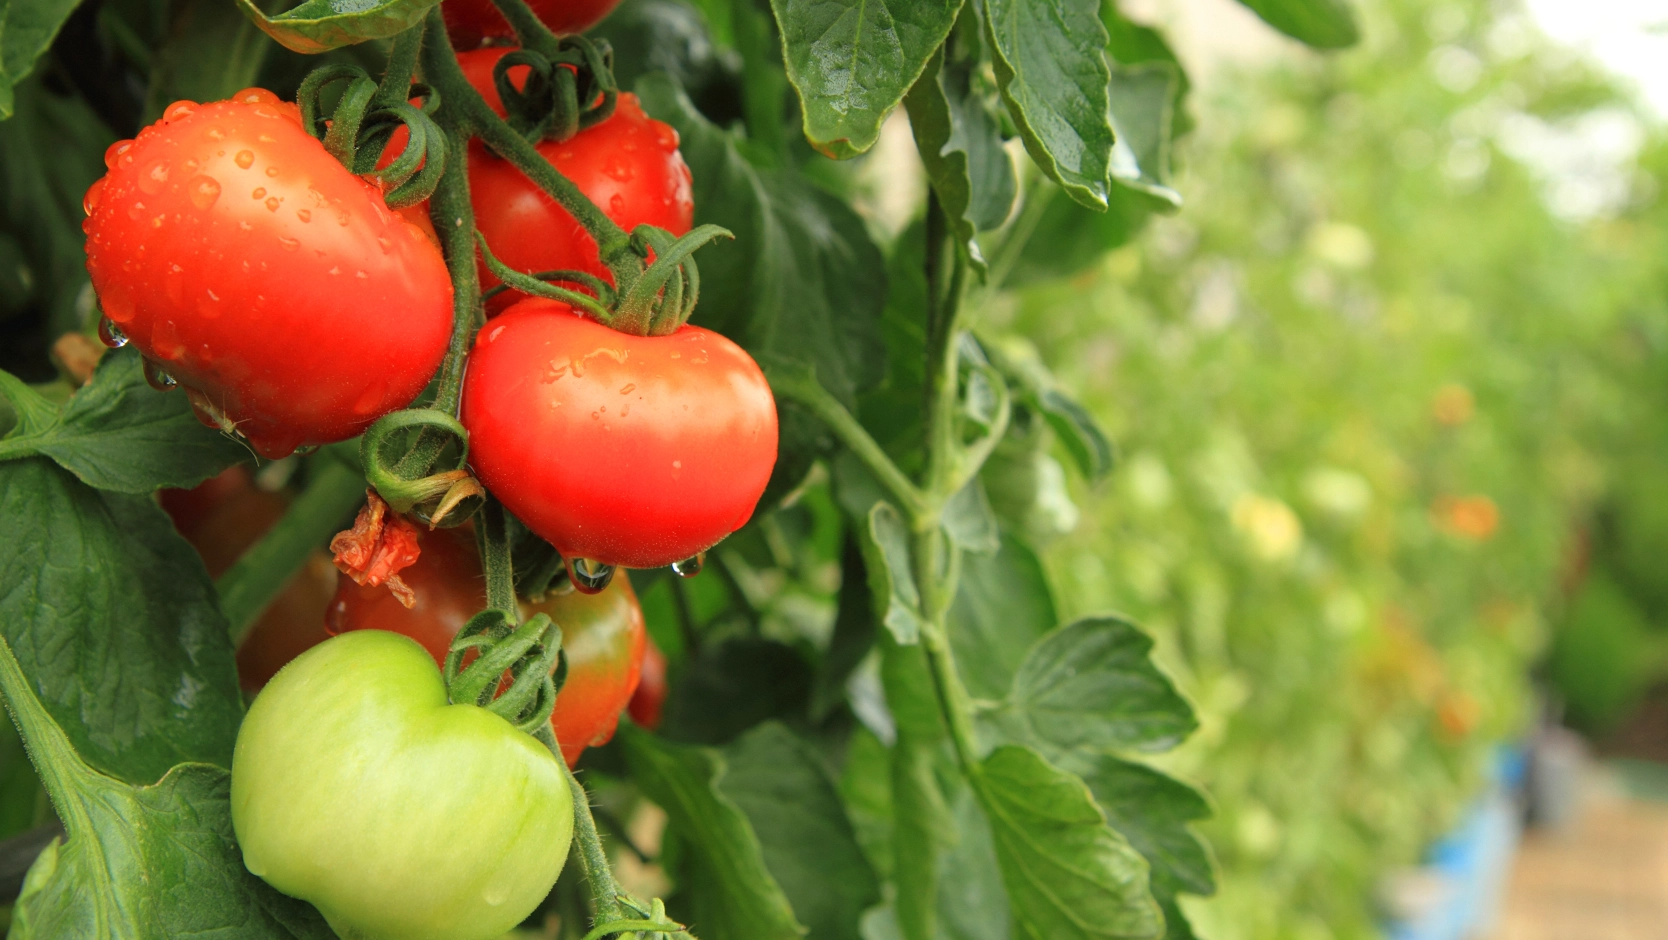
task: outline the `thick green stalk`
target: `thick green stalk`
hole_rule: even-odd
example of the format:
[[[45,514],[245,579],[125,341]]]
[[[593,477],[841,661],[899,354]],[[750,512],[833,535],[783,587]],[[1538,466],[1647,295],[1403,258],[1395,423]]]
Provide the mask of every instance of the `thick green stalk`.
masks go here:
[[[508,535],[506,515],[501,503],[489,496],[479,514],[477,532],[486,586],[487,607],[510,613],[513,622],[518,621],[511,547]]]
[[[553,733],[547,723],[536,736],[552,753],[563,768],[573,800],[575,817],[574,838],[586,878],[592,889],[595,921],[603,923],[621,920],[626,913],[620,902],[625,893],[613,876],[592,815],[588,794],[567,766]]]
[[[527,49],[554,48],[558,39],[531,10],[524,0],[493,0],[494,5],[510,24],[516,35],[518,45]]]
[[[238,642],[314,550],[324,545],[352,516],[354,509],[364,500],[365,482],[360,472],[326,453],[314,458],[312,479],[281,519],[229,569],[216,580],[221,608],[227,619],[234,642]]]

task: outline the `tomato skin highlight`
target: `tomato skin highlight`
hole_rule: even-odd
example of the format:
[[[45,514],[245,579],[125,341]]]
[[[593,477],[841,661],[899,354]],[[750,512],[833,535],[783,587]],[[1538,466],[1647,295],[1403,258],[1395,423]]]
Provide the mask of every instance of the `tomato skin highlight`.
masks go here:
[[[200,105],[179,101],[133,141],[118,142],[105,154],[109,172],[86,193],[87,267],[105,315],[151,360],[186,387],[205,422],[234,425],[264,458],[283,457],[299,446],[350,439],[385,413],[406,406],[430,380],[444,354],[451,326],[451,286],[441,253],[419,228],[386,207],[378,187],[349,173],[301,128],[297,108],[260,89],[248,89],[229,100]]]
[[[562,630],[569,671],[552,714],[552,727],[568,764],[573,766],[586,747],[606,743],[613,735],[620,715],[637,689],[647,641],[643,614],[628,577],[621,573],[599,594],[550,594],[541,602],[521,601],[523,618],[546,612]],[[443,663],[454,635],[486,604],[485,582],[473,535],[465,528],[422,531],[419,560],[401,574],[413,592],[414,606],[407,610],[385,587],[364,587],[342,577],[326,618],[332,633],[380,629],[400,633],[418,641],[438,663]]]
[[[513,38],[514,31],[490,0],[449,0],[441,6],[449,37],[457,51],[472,50],[488,39]],[[530,9],[546,26],[560,36],[584,32],[604,19],[618,4],[620,0],[530,0]]]
[[[569,558],[579,557],[622,567],[651,568],[683,561],[709,548],[747,522],[770,477],[777,456],[778,428],[774,399],[762,372],[745,351],[724,336],[689,324],[667,336],[641,337],[615,331],[554,301],[531,298],[488,323],[478,335],[465,381],[460,418],[470,434],[470,460],[478,478],[525,524]]]
[[[641,223],[663,228],[675,235],[685,235],[693,225],[692,175],[678,148],[679,138],[674,128],[647,116],[634,94],[621,92],[613,116],[565,141],[540,141],[535,148],[582,191],[610,219],[628,232]],[[596,242],[568,212],[511,165],[474,139],[469,150],[470,188],[477,226],[498,259],[511,268],[528,274],[553,270],[580,270],[612,282],[612,275],[601,263]],[[503,112],[492,77],[494,64],[511,49],[492,48],[459,55],[459,61],[470,81],[494,109]],[[488,314],[496,314],[527,295],[507,291],[488,300]],[[479,269],[483,291],[500,283],[481,262]]]
[[[514,927],[546,897],[565,861],[573,827],[573,805],[564,772],[548,750],[495,714],[472,705],[449,705],[440,672],[424,649],[410,639],[382,631],[362,631],[330,639],[293,660],[257,695],[238,733],[231,774],[232,823],[248,869],[280,891],[313,903],[339,935],[365,940],[492,940]]]

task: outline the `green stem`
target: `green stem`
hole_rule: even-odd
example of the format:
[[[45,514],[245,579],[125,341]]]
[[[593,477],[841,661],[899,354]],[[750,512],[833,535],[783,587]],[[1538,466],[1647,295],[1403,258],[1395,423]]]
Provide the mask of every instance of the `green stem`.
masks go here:
[[[446,165],[430,204],[430,217],[442,242],[453,287],[453,327],[433,407],[450,414],[456,414],[467,356],[475,331],[484,318],[475,253],[475,224],[468,179],[468,145],[470,124],[447,106],[449,90],[441,90],[442,105],[436,117],[446,134],[447,148]],[[432,40],[422,48],[425,72],[432,82],[437,64],[447,63],[461,75],[437,8],[431,12],[427,25]]]
[[[557,36],[534,14],[524,0],[492,0],[494,5],[510,24],[516,35],[518,45],[525,49],[553,49],[559,41]]]
[[[951,487],[959,461],[959,443],[956,411],[959,398],[959,338],[962,301],[965,294],[968,265],[964,247],[957,244],[953,230],[935,194],[929,193],[927,236],[928,315],[926,376],[924,409],[927,416],[927,461],[926,488],[929,493],[953,494]],[[917,520],[918,528],[929,523],[936,528],[939,519]]]
[[[479,514],[477,531],[486,584],[487,607],[510,613],[513,622],[518,619],[514,582],[512,554],[505,511],[497,499],[488,496]]]
[[[384,76],[371,103],[371,109],[385,108],[407,102],[410,97],[411,83],[424,37],[426,23],[420,23],[396,35],[393,42]]]
[[[592,889],[595,919],[598,923],[621,920],[626,913],[620,902],[625,893],[613,876],[591,811],[588,794],[567,766],[550,726],[547,722],[535,736],[549,749],[563,768],[572,797],[575,817],[574,838],[585,876]]]
[[[221,608],[228,621],[233,642],[237,643],[313,552],[323,546],[352,516],[354,509],[364,500],[365,482],[360,472],[326,453],[314,458],[312,479],[278,523],[216,580]]]
[[[927,496],[904,474],[850,412],[807,371],[788,368],[767,368],[767,379],[775,393],[804,407],[822,422],[867,468],[898,503],[912,522],[918,523],[927,516],[933,515]]]

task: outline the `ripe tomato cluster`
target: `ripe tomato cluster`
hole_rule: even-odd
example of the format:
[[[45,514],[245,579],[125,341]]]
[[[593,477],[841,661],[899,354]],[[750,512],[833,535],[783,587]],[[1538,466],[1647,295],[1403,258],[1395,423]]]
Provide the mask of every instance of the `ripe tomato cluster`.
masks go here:
[[[701,554],[749,520],[776,461],[777,418],[769,386],[752,358],[725,337],[677,320],[645,336],[614,329],[605,315],[617,269],[603,262],[594,233],[507,159],[472,140],[466,173],[477,231],[499,260],[518,272],[575,271],[602,296],[589,310],[501,288],[476,310],[484,320],[466,361],[447,355],[459,334],[453,282],[426,203],[391,208],[388,186],[325,147],[298,105],[254,87],[221,102],[175,102],[158,122],[106,152],[107,173],[85,195],[88,269],[103,312],[99,333],[108,346],[135,345],[157,390],[183,389],[200,421],[241,437],[264,459],[361,435],[386,415],[412,406],[440,372],[461,384],[456,415],[467,436],[468,474],[570,564],[566,591],[520,604],[519,619],[535,629],[543,613],[560,627],[566,672],[549,721],[566,763],[611,737],[623,710],[652,728],[665,696],[665,662],[649,640],[631,582],[615,568],[672,566],[684,575],[698,571]],[[249,869],[282,891],[313,902],[344,937],[495,937],[527,915],[549,891],[566,856],[575,812],[563,763],[478,700],[452,704],[440,666],[460,629],[487,604],[481,557],[469,526],[420,532],[395,594],[339,576],[326,609],[316,579],[253,630],[238,661],[245,687],[259,691],[239,733],[232,771],[233,823]],[[693,183],[673,129],[649,117],[632,94],[619,93],[607,118],[535,150],[621,230],[652,241],[691,232]],[[165,494],[164,502],[211,566],[225,566],[282,512],[283,497],[254,488],[241,467],[193,492]],[[492,75],[510,47],[482,45],[510,34],[486,0],[452,0],[445,12],[463,74],[489,107],[504,115]],[[607,13],[612,0],[532,6],[558,32],[584,29]],[[386,144],[385,167],[412,136],[404,127]],[[379,891],[390,865],[401,870],[401,892]],[[499,285],[481,254],[480,283]]]

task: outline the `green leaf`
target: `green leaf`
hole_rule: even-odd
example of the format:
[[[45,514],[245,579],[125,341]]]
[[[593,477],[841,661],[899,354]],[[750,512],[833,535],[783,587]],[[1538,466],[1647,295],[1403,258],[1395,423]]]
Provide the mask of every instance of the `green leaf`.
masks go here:
[[[1191,119],[1183,106],[1191,87],[1183,65],[1159,30],[1127,20],[1119,11],[1115,0],[1103,0],[1100,11],[1102,22],[1109,34],[1108,54],[1114,66],[1132,66],[1148,63],[1167,63],[1174,68],[1175,82],[1171,106],[1173,135],[1180,138],[1192,129]]]
[[[1112,157],[1111,172],[1116,182],[1150,195],[1174,207],[1180,207],[1182,197],[1168,186],[1170,171],[1170,149],[1174,134],[1172,125],[1179,70],[1169,63],[1151,63],[1132,67],[1113,67],[1109,90],[1110,105],[1117,138]]]
[[[1110,74],[1104,51],[1109,38],[1099,18],[1099,0],[982,0],[987,34],[998,86],[1029,153],[1048,176],[1058,182],[1075,201],[1097,210],[1107,207],[1111,153],[1114,142],[1108,97]]]
[[[878,138],[881,124],[919,77],[953,25],[963,0],[770,0],[781,31],[788,75],[801,98],[805,136],[816,149],[837,160],[869,151]]]
[[[15,90],[18,83],[28,76],[41,56],[48,50],[64,23],[79,4],[79,0],[0,0],[0,121],[11,117],[15,108]]]
[[[1096,938],[1152,938],[1163,934],[1162,913],[1148,890],[1148,864],[1130,844],[1111,827],[1082,780],[1049,764],[1032,749],[1010,745],[999,747],[983,760],[972,782],[988,818],[1013,916],[1023,934],[1035,940],[1072,940]]]
[[[972,84],[975,62],[945,63],[943,49],[936,51],[905,100],[913,132],[930,182],[960,241],[970,242],[977,231],[997,228],[1008,218],[1018,189],[1012,161],[1003,143],[999,125]]]
[[[703,649],[698,657],[686,661],[669,693],[662,733],[672,740],[713,745],[726,743],[766,719],[804,715],[812,679],[811,668],[800,652],[777,640],[742,635]]]
[[[1002,282],[1005,286],[1016,287],[1035,282],[1072,276],[1100,261],[1112,250],[1129,243],[1155,212],[1169,210],[1169,204],[1120,184],[1111,188],[1105,212],[1094,211],[1056,195],[1060,191],[1052,186],[1034,188],[1028,199],[1028,208],[1034,205],[1039,218]]]
[[[173,6],[173,19],[167,39],[154,51],[144,110],[146,123],[156,120],[172,102],[183,99],[202,102],[219,101],[255,84],[272,44],[256,25],[234,5],[220,0],[188,0]]]
[[[944,511],[943,525],[951,541],[964,552],[988,556],[1000,548],[1000,535],[997,522],[981,480],[976,477],[947,501]]]
[[[287,48],[303,54],[315,54],[371,40],[390,38],[417,24],[439,0],[308,0],[281,14],[269,16],[251,0],[237,0],[238,7],[265,33]]]
[[[719,782],[719,790],[747,815],[761,842],[765,864],[790,901],[796,917],[808,927],[810,940],[858,940],[858,923],[863,911],[880,900],[879,885],[858,843],[834,783],[817,752],[777,722],[759,726],[723,750],[728,769]]]
[[[52,423],[19,427],[0,442],[0,461],[38,455],[48,456],[93,488],[145,495],[163,486],[188,488],[249,457],[249,451],[235,440],[196,421],[184,396],[158,392],[146,385],[138,350],[126,349],[106,354],[91,382],[72,396]],[[0,379],[0,389],[19,409],[25,407],[15,386]]]
[[[1325,49],[1338,49],[1354,45],[1361,37],[1353,7],[1345,0],[1241,0],[1242,4],[1254,12],[1275,29],[1310,46]]]
[[[694,918],[703,940],[793,940],[805,934],[783,892],[766,865],[760,840],[744,814],[719,786],[727,765],[718,750],[670,743],[626,723],[620,734],[633,779],[647,796],[668,813],[669,821],[690,859]]]
[[[844,543],[840,565],[841,581],[833,630],[829,645],[817,669],[815,686],[812,695],[812,718],[820,721],[844,698],[847,681],[875,645],[877,619],[868,586],[868,575],[859,539],[848,531]]]
[[[0,585],[0,630],[32,682],[33,692],[64,730],[83,759],[100,771],[134,784],[151,784],[178,763],[203,762],[228,767],[242,708],[227,625],[215,606],[212,586],[197,554],[176,534],[168,518],[151,498],[93,490],[48,461],[37,458],[0,463]]]
[[[893,870],[897,891],[894,900],[898,928],[906,940],[933,940],[936,933],[938,889],[942,879],[938,856],[942,847],[954,843],[958,834],[933,768],[938,747],[901,727],[898,742],[892,747],[891,782],[893,809]],[[923,656],[919,646],[896,648],[910,658]]]
[[[956,597],[946,623],[957,658],[957,667],[971,696],[998,701],[1008,694],[1016,668],[1034,644],[1056,627],[1059,618],[1042,563],[1033,551],[1013,538],[1003,538],[999,552],[991,556],[965,555]]]
[[[1114,461],[1112,445],[1089,412],[1081,405],[1059,389],[1054,378],[1034,350],[1022,341],[1016,349],[1011,342],[982,340],[981,347],[993,365],[1010,380],[1017,401],[1039,412],[1058,436],[1081,473],[1091,481],[1099,480],[1111,471]],[[1086,214],[1080,208],[1062,203],[1074,214]]]
[[[896,642],[907,645],[917,643],[921,628],[919,594],[911,568],[908,526],[892,503],[882,501],[872,504],[864,524],[859,523],[858,534],[868,574],[869,592],[875,606],[875,617],[885,625]]]
[[[941,851],[939,861],[941,875],[938,892],[939,940],[1006,940],[1010,937],[1012,916],[990,827],[970,787],[963,787],[951,810],[958,838]]]
[[[680,132],[680,150],[695,177],[696,224],[719,224],[735,232],[736,241],[713,244],[699,254],[703,290],[695,322],[728,335],[756,356],[769,353],[809,365],[822,385],[846,406],[854,405],[856,393],[877,384],[886,373],[885,350],[879,333],[886,298],[885,261],[860,218],[842,201],[816,188],[796,173],[754,169],[742,156],[734,136],[708,122],[666,75],[647,75],[636,88],[646,110]]]
[[[77,748],[33,693],[32,684],[8,645],[0,641],[0,686],[66,830],[67,840],[50,843],[31,868],[15,907],[9,936],[15,940],[55,940],[72,937],[94,940],[169,940],[180,937],[292,938],[296,940],[330,940],[335,936],[316,911],[303,902],[279,894],[246,870],[231,827],[230,775],[220,767],[194,763],[174,766],[155,784],[135,786],[95,771],[77,755]]]
[[[1040,640],[1024,658],[1006,700],[993,719],[1011,739],[1063,750],[1137,749],[1157,752],[1171,747],[1197,727],[1191,708],[1150,660],[1152,639],[1136,626],[1114,616],[1081,618]]]
[[[1108,755],[1097,755],[1080,763],[1074,760],[1068,764],[1081,775],[1114,827],[1128,839],[1150,863],[1155,887],[1162,881],[1170,890],[1209,895],[1215,891],[1214,864],[1206,844],[1188,828],[1188,824],[1212,816],[1208,802],[1194,788],[1147,766]]]

